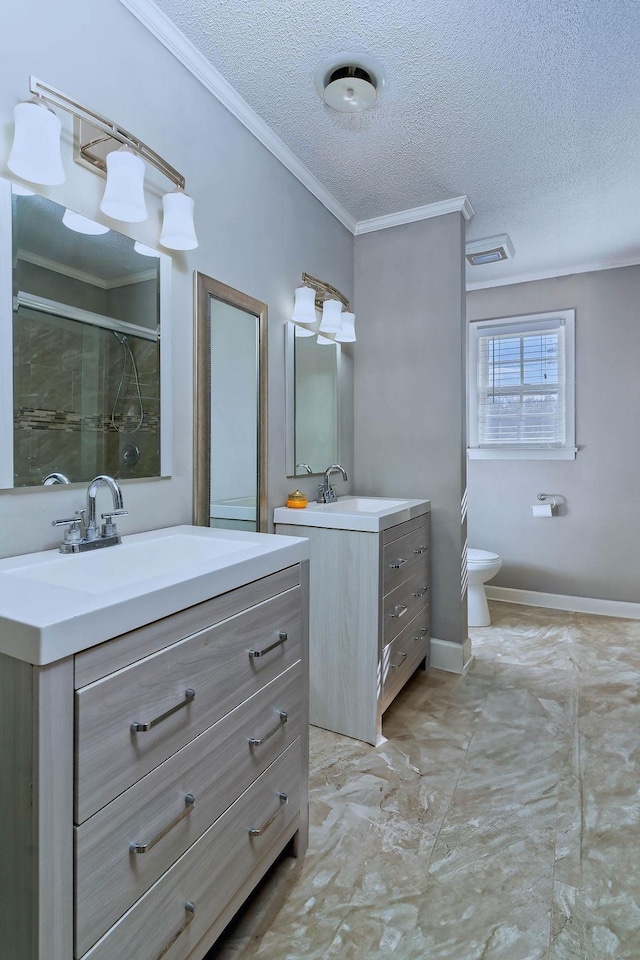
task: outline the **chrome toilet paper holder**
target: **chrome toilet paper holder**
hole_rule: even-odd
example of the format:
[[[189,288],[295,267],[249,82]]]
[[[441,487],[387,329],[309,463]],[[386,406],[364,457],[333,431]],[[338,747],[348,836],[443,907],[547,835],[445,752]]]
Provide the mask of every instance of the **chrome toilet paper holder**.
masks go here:
[[[551,495],[543,493],[537,493],[537,499],[542,502],[550,502],[552,509],[557,506],[557,501],[555,497]]]

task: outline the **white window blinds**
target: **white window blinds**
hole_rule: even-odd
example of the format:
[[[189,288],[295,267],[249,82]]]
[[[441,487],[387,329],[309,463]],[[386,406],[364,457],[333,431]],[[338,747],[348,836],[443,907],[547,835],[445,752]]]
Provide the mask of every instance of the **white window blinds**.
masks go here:
[[[477,443],[479,447],[521,447],[552,448],[564,447],[567,441],[566,416],[567,372],[566,363],[565,318],[558,316],[547,319],[530,317],[525,320],[512,320],[504,323],[474,324],[477,344]]]

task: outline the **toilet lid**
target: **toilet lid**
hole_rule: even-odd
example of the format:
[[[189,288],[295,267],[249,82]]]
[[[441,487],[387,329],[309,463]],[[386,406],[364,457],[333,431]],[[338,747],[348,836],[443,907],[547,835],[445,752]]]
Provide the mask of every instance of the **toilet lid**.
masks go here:
[[[497,561],[501,559],[498,554],[480,549],[468,548],[467,555],[467,562],[470,563],[478,562]]]

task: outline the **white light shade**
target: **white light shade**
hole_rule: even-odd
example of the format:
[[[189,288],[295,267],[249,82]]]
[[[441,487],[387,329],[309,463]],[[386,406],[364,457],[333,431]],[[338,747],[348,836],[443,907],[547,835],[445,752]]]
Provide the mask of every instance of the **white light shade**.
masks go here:
[[[68,228],[76,232],[87,235],[101,235],[109,232],[109,228],[105,226],[70,210],[66,209],[62,219],[63,224]]]
[[[315,335],[315,331],[307,327],[294,324],[295,337],[311,337]]]
[[[144,244],[139,241],[134,241],[134,251],[138,254],[149,257],[158,258],[161,256],[161,252]]]
[[[336,340],[325,337],[318,333],[317,339],[317,343],[323,345],[334,344]]]
[[[164,247],[174,250],[190,250],[199,246],[194,226],[194,201],[180,189],[163,196],[163,224],[159,242]]]
[[[344,312],[342,315],[342,327],[340,332],[335,337],[336,341],[341,343],[354,342],[356,341],[355,328],[355,314],[348,312]]]
[[[337,79],[327,85],[324,91],[324,99],[327,104],[334,109],[341,112],[358,112],[370,108],[375,102],[377,95],[375,86],[366,80],[352,76]]]
[[[302,286],[295,289],[295,300],[292,321],[297,324],[311,324],[316,322],[315,299],[315,291],[312,287]]]
[[[334,299],[328,299],[323,302],[322,313],[322,320],[319,329],[320,333],[340,333],[342,322],[342,303]]]
[[[7,164],[8,168],[18,176],[30,182],[45,185],[57,185],[64,182],[65,176],[61,158],[60,143],[61,121],[47,106],[37,102],[30,101],[17,104],[14,109],[15,125],[13,145]]]
[[[144,195],[144,182],[145,166],[143,160],[129,149],[124,147],[108,153],[106,158],[107,174],[107,185],[99,208],[104,214],[114,219],[130,223],[145,221],[147,213]]]

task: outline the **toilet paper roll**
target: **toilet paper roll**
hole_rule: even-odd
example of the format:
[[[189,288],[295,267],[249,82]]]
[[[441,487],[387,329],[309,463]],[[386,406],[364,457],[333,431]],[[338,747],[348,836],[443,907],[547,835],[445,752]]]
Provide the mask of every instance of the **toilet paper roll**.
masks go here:
[[[531,505],[531,508],[534,518],[549,518],[553,516],[553,509],[551,504],[543,503],[545,504],[537,504]]]

